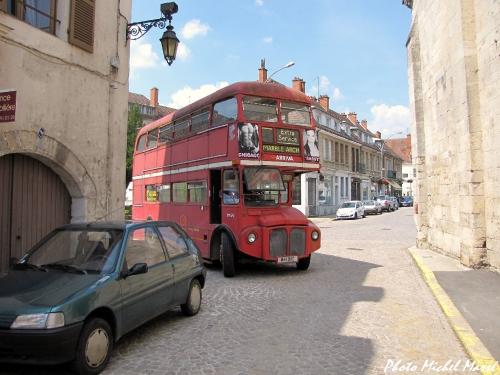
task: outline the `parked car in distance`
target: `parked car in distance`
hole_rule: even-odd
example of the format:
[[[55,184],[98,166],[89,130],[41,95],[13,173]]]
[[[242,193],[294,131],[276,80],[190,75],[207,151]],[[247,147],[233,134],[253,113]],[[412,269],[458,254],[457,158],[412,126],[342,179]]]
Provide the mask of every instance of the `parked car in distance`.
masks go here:
[[[387,212],[396,210],[395,209],[394,207],[394,203],[388,195],[379,195],[376,200],[381,204],[382,211],[387,211]]]
[[[0,362],[39,364],[54,364],[71,362],[73,369],[80,374],[97,374],[105,368],[109,360],[114,343],[125,334],[153,318],[176,306],[180,306],[183,313],[188,316],[197,314],[200,308],[206,273],[199,250],[185,232],[176,223],[148,221],[137,222],[74,224],[64,226],[54,230],[18,261],[11,263],[11,271],[0,279]]]
[[[360,217],[366,217],[363,204],[361,201],[348,201],[343,203],[338,209],[336,213],[336,219],[356,219]]]
[[[364,206],[365,214],[381,214],[382,212],[382,207],[380,203],[376,200],[366,200],[364,201],[363,202]]]
[[[398,200],[395,196],[391,196],[389,197],[393,203],[393,208],[394,210],[398,210],[399,209],[399,205]]]
[[[403,202],[404,202],[405,198],[404,196],[398,196],[396,197],[399,207],[401,207]]]
[[[411,196],[406,196],[403,201],[402,204],[403,207],[412,207],[413,205],[413,197]]]

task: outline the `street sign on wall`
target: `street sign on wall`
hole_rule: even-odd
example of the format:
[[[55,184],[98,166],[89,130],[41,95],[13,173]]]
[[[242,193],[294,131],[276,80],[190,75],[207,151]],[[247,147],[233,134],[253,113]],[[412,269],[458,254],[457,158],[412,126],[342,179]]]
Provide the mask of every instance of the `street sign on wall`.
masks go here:
[[[0,90],[0,123],[5,122],[11,122],[15,121],[16,103],[16,91],[12,90]]]

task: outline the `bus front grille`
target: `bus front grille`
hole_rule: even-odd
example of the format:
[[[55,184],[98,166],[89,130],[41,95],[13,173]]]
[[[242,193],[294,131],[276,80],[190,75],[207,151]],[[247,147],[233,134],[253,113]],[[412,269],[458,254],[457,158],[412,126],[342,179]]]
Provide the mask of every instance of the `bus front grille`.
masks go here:
[[[290,254],[293,255],[297,255],[299,256],[304,254],[305,252],[306,238],[305,230],[301,228],[294,228],[291,230],[290,241]]]
[[[288,240],[287,242],[287,233],[286,229],[273,229],[270,234],[270,257],[284,256],[286,253]]]

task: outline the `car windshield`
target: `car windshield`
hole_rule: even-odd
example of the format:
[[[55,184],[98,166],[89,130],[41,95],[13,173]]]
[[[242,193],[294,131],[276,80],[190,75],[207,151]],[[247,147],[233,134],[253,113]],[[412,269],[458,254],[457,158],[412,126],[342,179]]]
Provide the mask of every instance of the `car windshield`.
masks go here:
[[[376,203],[372,200],[368,200],[370,201],[364,201],[364,204],[367,205],[373,205]]]
[[[247,167],[244,171],[244,194],[245,204],[252,206],[258,206],[277,205],[280,201],[280,194],[286,194],[286,189],[282,180],[281,174],[279,170],[275,168],[263,167]]]
[[[123,230],[80,230],[64,229],[55,231],[50,237],[34,250],[21,259],[20,265],[26,264],[46,270],[57,270],[65,272],[98,273],[109,273],[114,269],[118,257],[121,240],[123,234]]]
[[[386,200],[386,196],[382,195],[383,196],[378,196],[378,198],[376,199],[381,200]]]
[[[355,207],[355,203],[353,202],[346,202],[342,204],[341,207],[342,208],[353,208]]]

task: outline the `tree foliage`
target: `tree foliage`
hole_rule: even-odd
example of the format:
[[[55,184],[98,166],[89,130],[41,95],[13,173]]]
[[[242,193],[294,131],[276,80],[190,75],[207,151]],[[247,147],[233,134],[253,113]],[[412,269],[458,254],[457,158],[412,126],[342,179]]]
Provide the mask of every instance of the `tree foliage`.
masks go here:
[[[126,179],[127,185],[131,181],[132,177],[132,161],[134,149],[135,141],[138,129],[142,128],[142,120],[140,114],[139,105],[134,105],[129,109],[128,116],[127,139],[126,169]]]

